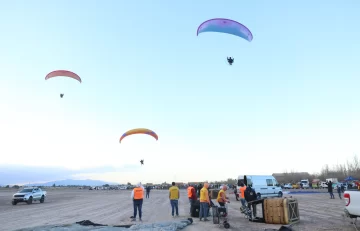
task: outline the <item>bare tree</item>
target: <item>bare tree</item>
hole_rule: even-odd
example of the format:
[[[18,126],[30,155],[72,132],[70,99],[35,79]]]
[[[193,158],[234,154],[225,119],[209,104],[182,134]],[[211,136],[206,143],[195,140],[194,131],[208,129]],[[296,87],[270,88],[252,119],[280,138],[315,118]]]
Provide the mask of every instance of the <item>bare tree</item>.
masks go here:
[[[338,178],[340,181],[345,179],[346,177],[351,176],[355,178],[356,179],[360,179],[360,162],[359,157],[355,155],[351,161],[347,160],[346,164],[338,164],[331,167],[327,164],[324,165],[321,169],[319,173],[315,173],[311,174],[302,172],[296,172],[292,170],[288,173],[286,169],[283,174],[283,178],[285,182],[280,182],[283,183],[296,183],[300,181],[302,179],[309,179],[310,182],[315,179],[325,180],[328,178]]]

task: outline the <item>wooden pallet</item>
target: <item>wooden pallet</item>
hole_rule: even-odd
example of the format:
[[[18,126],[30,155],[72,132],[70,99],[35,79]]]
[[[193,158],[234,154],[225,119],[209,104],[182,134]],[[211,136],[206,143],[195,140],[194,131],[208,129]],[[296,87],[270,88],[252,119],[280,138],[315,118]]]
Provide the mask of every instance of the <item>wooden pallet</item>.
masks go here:
[[[265,199],[264,202],[264,213],[265,223],[272,224],[291,224],[299,222],[300,219],[299,214],[298,203],[297,199],[291,198],[273,198],[271,199]]]

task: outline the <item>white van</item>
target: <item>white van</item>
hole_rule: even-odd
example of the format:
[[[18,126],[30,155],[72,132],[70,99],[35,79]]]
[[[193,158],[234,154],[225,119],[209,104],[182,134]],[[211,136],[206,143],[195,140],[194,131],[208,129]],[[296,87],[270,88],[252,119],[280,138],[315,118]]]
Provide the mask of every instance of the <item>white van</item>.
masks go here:
[[[239,192],[240,184],[242,182],[246,185],[251,185],[251,186],[255,191],[257,193],[258,199],[262,198],[275,197],[281,197],[283,196],[282,189],[280,185],[273,176],[269,175],[242,175],[238,176],[238,181],[237,188]]]
[[[306,189],[310,187],[309,182],[309,180],[308,179],[304,179],[299,182],[303,185],[301,186]]]

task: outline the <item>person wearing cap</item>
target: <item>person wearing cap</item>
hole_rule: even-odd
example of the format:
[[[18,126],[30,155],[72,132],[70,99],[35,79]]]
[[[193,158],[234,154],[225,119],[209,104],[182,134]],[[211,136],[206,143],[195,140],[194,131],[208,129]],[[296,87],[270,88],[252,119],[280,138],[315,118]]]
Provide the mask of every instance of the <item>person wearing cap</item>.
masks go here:
[[[132,221],[136,221],[137,211],[139,212],[139,220],[142,221],[142,207],[144,195],[144,188],[141,184],[141,182],[140,181],[132,191],[131,196],[131,197],[133,200],[134,216],[133,214]]]
[[[204,185],[202,189],[200,191],[200,212],[199,217],[201,222],[203,217],[204,219],[204,221],[209,221],[207,217],[208,217],[208,213],[210,204],[210,200],[208,190],[209,185],[208,183],[204,183]]]

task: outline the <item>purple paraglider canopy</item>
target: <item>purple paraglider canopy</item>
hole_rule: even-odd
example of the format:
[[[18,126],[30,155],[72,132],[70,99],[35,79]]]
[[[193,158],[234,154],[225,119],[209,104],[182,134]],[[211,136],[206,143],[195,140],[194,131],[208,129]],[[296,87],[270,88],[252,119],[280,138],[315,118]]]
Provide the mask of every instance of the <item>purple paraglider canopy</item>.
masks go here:
[[[251,32],[247,27],[236,21],[228,19],[222,18],[213,18],[215,19],[211,19],[204,22],[199,26],[197,31],[197,35],[204,32],[215,32],[231,34],[237,36],[238,36],[250,42],[252,41],[253,37],[252,33]]]

